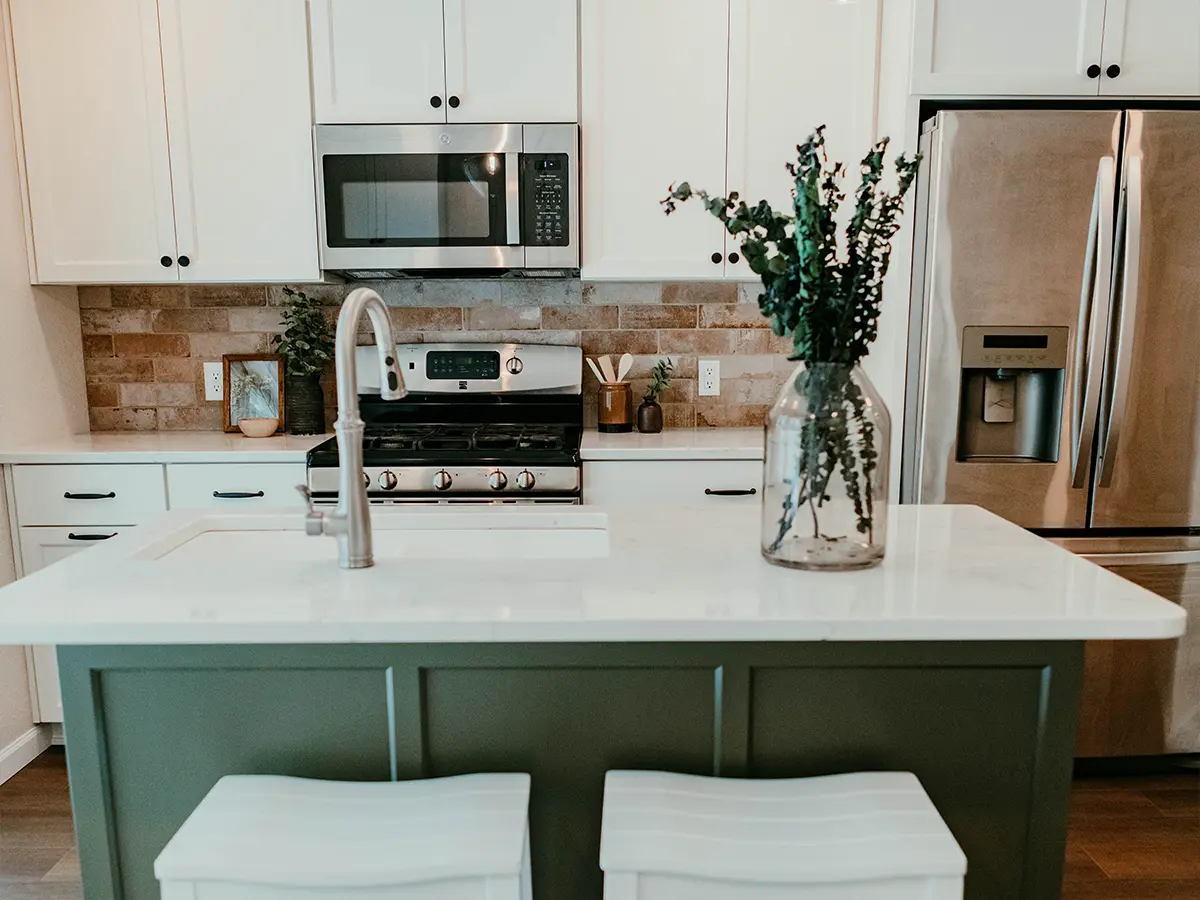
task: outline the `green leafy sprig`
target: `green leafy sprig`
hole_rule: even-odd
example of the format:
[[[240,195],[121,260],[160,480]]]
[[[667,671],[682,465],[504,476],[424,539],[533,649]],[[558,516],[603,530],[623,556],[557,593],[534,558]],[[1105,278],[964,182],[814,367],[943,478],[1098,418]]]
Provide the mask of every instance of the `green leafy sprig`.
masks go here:
[[[651,374],[651,382],[642,398],[647,402],[655,403],[664,391],[669,387],[674,369],[674,363],[669,359],[661,359],[653,368]]]
[[[282,313],[284,333],[275,335],[272,340],[273,345],[284,358],[287,373],[294,376],[310,376],[321,371],[332,358],[334,350],[333,331],[319,302],[301,291],[286,287],[282,290],[289,300]]]

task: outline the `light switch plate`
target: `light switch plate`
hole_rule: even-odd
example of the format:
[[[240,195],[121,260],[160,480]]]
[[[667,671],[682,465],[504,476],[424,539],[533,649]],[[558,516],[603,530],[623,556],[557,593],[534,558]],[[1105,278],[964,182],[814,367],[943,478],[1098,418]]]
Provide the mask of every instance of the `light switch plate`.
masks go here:
[[[224,397],[223,372],[223,364],[219,362],[207,362],[203,364],[205,395],[206,401],[221,401]]]
[[[698,396],[720,396],[720,360],[707,360],[701,359],[698,364],[699,369],[698,390]]]

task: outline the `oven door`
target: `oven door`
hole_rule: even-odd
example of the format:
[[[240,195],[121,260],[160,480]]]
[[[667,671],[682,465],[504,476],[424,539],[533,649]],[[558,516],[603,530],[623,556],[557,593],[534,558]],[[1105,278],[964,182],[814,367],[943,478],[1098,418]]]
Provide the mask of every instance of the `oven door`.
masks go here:
[[[1121,757],[1193,753],[1200,752],[1200,536],[1108,539],[1067,539],[1054,542],[1155,593],[1183,606],[1189,615],[1186,635],[1177,640],[1147,641],[1088,641],[1077,740],[1077,757]]]
[[[366,125],[362,126],[319,126],[315,129],[322,269],[523,268],[526,254],[521,244],[520,158],[522,147],[521,125]]]

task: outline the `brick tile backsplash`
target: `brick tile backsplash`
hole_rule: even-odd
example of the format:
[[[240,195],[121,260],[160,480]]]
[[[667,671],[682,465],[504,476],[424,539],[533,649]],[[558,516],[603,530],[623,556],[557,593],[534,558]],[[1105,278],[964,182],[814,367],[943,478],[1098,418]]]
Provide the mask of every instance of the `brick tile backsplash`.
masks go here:
[[[724,283],[582,283],[576,279],[399,280],[369,283],[388,304],[398,340],[405,342],[516,342],[580,345],[588,355],[631,353],[635,356],[630,376],[636,403],[649,385],[651,368],[664,356],[676,364],[675,379],[662,399],[666,427],[759,426],[792,364],[787,361],[790,343],[774,336],[757,310],[755,286]],[[271,337],[282,329],[280,308],[287,300],[281,285],[87,286],[79,289],[88,398],[93,431],[214,430],[221,428],[221,404],[203,400],[202,362],[219,361],[224,354],[271,353]],[[719,397],[697,396],[698,359],[720,358],[723,390]],[[357,285],[295,285],[323,302],[331,323],[344,296]],[[588,423],[595,423],[595,378],[584,368],[585,409]],[[324,376],[329,424],[335,415],[332,372]],[[374,341],[366,326],[358,336],[360,344]]]

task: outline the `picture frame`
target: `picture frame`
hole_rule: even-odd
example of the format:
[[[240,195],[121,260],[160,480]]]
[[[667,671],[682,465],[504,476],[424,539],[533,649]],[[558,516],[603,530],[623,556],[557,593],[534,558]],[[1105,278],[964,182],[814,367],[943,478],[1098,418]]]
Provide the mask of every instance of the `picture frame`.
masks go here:
[[[223,410],[223,430],[228,433],[239,432],[238,422],[242,418],[278,418],[278,433],[284,430],[284,370],[283,357],[278,354],[236,354],[222,356],[224,393]]]

